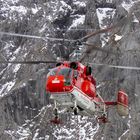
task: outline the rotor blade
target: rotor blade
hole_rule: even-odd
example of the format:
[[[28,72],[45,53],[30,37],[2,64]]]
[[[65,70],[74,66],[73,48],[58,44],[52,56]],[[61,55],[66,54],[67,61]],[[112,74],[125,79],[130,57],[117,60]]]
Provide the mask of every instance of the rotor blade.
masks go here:
[[[98,47],[93,44],[85,43],[82,44],[86,45],[90,47],[86,49],[88,50],[85,51],[85,53],[90,53],[90,52],[93,48],[95,50],[104,52],[113,54],[117,55],[118,53],[113,52],[109,50],[107,50],[98,46]]]
[[[126,23],[129,16],[130,15],[126,15],[126,16],[120,18],[122,19],[118,20],[120,21],[115,24],[109,27],[103,29],[99,29],[94,32],[91,33],[85,36],[78,40],[82,41],[87,39],[98,34],[104,33],[118,27],[125,25],[125,23]]]
[[[114,26],[110,26],[112,27],[108,27],[104,29],[100,29],[87,35],[80,39],[81,40],[85,40],[91,37],[101,33],[104,33],[116,27]]]
[[[16,33],[6,32],[1,32],[0,30],[0,34],[5,35],[12,36],[21,37],[28,38],[37,39],[41,39],[45,41],[47,40],[56,41],[64,41],[71,42],[75,42],[76,40],[67,39],[59,38],[47,37],[43,37],[31,35],[20,34]]]
[[[102,87],[106,84],[112,83],[115,84],[112,82],[116,82],[120,81],[118,82],[122,81],[130,79],[130,80],[140,78],[140,76],[139,75],[135,75],[133,76],[129,75],[129,76],[123,78],[117,77],[110,79],[103,80],[101,81],[97,81],[98,85],[95,87],[98,89]]]
[[[99,51],[112,54],[117,55],[119,54],[109,50],[107,50],[98,46],[96,46],[92,44],[87,43],[83,43],[83,44],[88,46],[83,55],[82,58],[81,57],[79,61],[82,62],[87,55],[87,54],[91,53],[92,49],[93,50]]]
[[[0,34],[5,35],[13,36],[22,37],[29,38],[40,39],[44,39],[44,37],[37,36],[29,35],[20,34],[16,33],[6,32],[1,32],[0,30]]]
[[[0,61],[0,64],[10,64],[8,63],[13,64],[37,64],[46,63],[44,64],[49,63],[59,63],[56,61]]]
[[[90,65],[99,66],[104,66],[112,68],[122,69],[133,70],[140,70],[140,67],[129,66],[125,66],[115,65],[105,64],[93,63],[89,63]]]
[[[42,40],[46,40],[57,41],[61,41],[72,42],[76,42],[78,40],[67,39],[63,38],[65,39],[62,38],[59,38],[47,37],[46,38],[44,37],[45,39]]]

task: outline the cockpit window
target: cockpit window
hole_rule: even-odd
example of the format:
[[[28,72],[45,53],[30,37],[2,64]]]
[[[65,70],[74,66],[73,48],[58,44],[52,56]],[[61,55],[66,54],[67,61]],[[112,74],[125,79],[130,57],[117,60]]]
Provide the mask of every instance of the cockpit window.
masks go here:
[[[51,69],[49,73],[48,72],[47,77],[52,76],[57,74],[58,69],[56,67],[55,69]]]
[[[64,75],[64,77],[70,77],[71,75],[72,69],[68,68],[64,68],[60,69],[60,71],[58,73],[58,75]]]
[[[55,70],[54,68],[51,72],[51,75],[56,75],[58,70],[56,67]]]
[[[60,70],[58,74],[59,75],[63,75],[65,79],[65,83],[64,81],[65,86],[67,86],[71,85],[71,81],[72,69],[68,68],[64,68],[60,69]]]
[[[68,68],[64,67],[66,68],[57,68],[51,69],[47,76],[47,77],[52,76],[59,75],[63,75],[64,77],[64,82],[65,86],[67,86],[71,85],[71,80],[72,82],[71,78],[72,74],[72,69]]]

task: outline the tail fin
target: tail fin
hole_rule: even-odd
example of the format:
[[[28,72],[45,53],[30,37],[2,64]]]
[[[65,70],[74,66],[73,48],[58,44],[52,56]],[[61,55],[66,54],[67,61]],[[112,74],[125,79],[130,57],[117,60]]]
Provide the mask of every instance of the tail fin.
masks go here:
[[[128,96],[125,92],[120,90],[118,93],[117,106],[117,110],[119,115],[122,116],[127,116],[129,112],[128,109]]]

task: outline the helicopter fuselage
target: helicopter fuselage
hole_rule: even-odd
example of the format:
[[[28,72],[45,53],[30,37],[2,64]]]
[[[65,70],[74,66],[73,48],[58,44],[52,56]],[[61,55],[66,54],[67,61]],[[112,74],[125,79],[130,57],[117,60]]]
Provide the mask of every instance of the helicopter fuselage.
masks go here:
[[[77,106],[79,108],[79,112],[85,112],[88,114],[95,114],[95,112],[103,109],[102,105],[103,103],[99,96],[98,98],[96,92],[96,83],[94,79],[91,75],[86,75],[85,72],[85,66],[80,63],[79,65],[80,67],[79,68],[77,67],[78,70],[73,69],[66,66],[59,66],[51,70],[47,77],[47,80],[46,89],[51,95],[51,99],[55,100],[56,102],[62,106],[69,108],[73,108]]]

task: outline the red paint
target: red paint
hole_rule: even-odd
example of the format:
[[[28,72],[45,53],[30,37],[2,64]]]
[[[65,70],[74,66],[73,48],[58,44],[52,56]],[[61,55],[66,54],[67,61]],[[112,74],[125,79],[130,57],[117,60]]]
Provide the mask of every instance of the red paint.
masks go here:
[[[65,86],[64,80],[64,76],[62,75],[58,75],[60,76],[49,76],[47,80],[46,86],[46,90],[50,92],[51,94],[56,93],[60,94],[58,93],[61,92],[70,91],[72,88],[71,84],[70,86]]]
[[[118,93],[118,101],[117,99],[118,104],[120,104],[126,107],[128,107],[128,96],[125,92],[120,90]]]
[[[77,64],[77,70],[72,69],[71,75],[67,75],[69,76],[66,78],[70,79],[71,83],[72,84],[67,85],[65,81],[67,74],[63,75],[59,75],[60,72],[61,74],[61,70],[67,68],[65,69],[69,69],[70,63],[66,61],[64,63],[56,68],[54,68],[54,70],[57,70],[55,74],[54,75],[50,75],[47,79],[46,86],[46,91],[50,93],[51,94],[59,94],[59,92],[62,92],[71,91],[74,86],[75,86],[80,90],[86,94],[88,96],[94,98],[96,97],[96,90],[95,85],[96,87],[96,82],[94,78],[90,75],[86,76],[86,70],[85,72],[86,66],[78,62],[76,62]],[[74,72],[77,71],[77,77],[74,76]],[[52,70],[53,71],[53,68]]]
[[[117,102],[105,102],[106,105],[117,105]]]
[[[119,91],[118,93],[118,97],[117,102],[108,101],[106,102],[102,100],[101,99],[96,93],[96,82],[93,76],[91,75],[86,76],[86,69],[87,67],[78,62],[75,62],[76,66],[76,68],[70,68],[71,64],[71,62],[69,62],[65,61],[64,63],[59,66],[58,66],[51,71],[47,78],[46,85],[46,91],[50,93],[51,94],[58,94],[63,92],[63,94],[70,94],[72,93],[72,89],[77,88],[77,90],[86,97],[90,98],[90,100],[96,102],[97,104],[95,105],[99,106],[104,104],[105,102],[106,108],[110,105],[121,105],[127,108],[128,108],[128,98],[127,94],[123,91]]]

